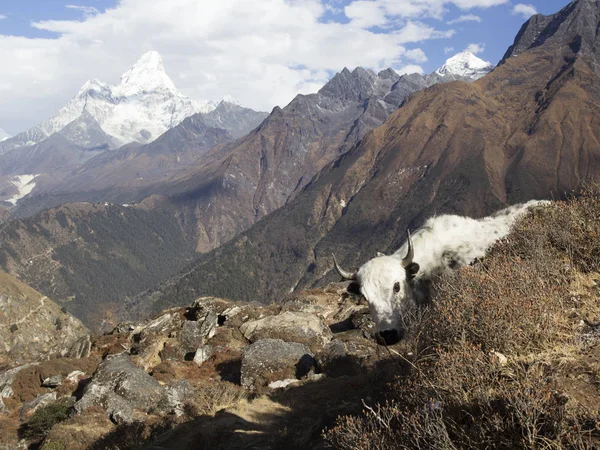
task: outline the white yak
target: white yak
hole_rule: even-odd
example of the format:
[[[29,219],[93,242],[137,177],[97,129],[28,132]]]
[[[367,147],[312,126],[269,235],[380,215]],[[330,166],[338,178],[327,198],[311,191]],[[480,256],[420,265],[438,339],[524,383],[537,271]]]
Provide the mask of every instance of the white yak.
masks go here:
[[[533,200],[526,203],[511,206],[485,218],[476,219],[454,215],[442,215],[428,219],[423,226],[412,235],[408,232],[408,240],[393,254],[388,256],[381,254],[365,263],[354,273],[342,269],[333,255],[335,268],[343,278],[356,281],[360,287],[360,291],[369,304],[371,314],[376,325],[376,335],[378,342],[395,343],[400,337],[405,314],[422,302],[427,295],[427,287],[430,281],[445,271],[467,265],[484,256],[487,250],[498,240],[508,235],[515,221],[526,214],[529,208],[550,202]]]

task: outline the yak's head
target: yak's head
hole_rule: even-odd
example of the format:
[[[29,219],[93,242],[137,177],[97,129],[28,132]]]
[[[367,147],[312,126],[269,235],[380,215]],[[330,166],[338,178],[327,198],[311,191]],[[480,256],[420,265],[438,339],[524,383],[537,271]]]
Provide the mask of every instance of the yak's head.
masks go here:
[[[354,273],[345,270],[340,267],[334,255],[334,262],[337,272],[345,279],[354,281],[359,284],[361,293],[366,299],[369,304],[371,314],[376,325],[376,339],[386,344],[393,344],[400,339],[403,326],[403,320],[407,311],[414,306],[414,301],[411,281],[419,269],[419,265],[413,262],[414,253],[412,241],[409,232],[407,254],[403,259],[393,256],[382,255],[372,259],[363,265]]]

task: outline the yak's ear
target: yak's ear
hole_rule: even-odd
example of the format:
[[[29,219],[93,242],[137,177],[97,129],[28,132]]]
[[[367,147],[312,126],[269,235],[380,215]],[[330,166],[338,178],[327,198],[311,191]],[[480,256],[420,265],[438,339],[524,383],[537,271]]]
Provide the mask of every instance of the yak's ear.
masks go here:
[[[418,272],[420,268],[419,264],[412,262],[414,263],[411,263],[405,268],[408,280],[412,280]]]

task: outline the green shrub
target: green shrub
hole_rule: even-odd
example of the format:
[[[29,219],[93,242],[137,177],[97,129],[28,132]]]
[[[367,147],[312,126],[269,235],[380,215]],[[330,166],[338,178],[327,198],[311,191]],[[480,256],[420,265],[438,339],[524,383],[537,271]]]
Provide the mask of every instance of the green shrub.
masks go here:
[[[24,438],[33,440],[43,438],[50,430],[54,425],[67,419],[71,416],[73,409],[72,402],[66,400],[60,401],[42,407],[35,411],[28,421],[23,425],[21,427],[19,431],[21,436]]]

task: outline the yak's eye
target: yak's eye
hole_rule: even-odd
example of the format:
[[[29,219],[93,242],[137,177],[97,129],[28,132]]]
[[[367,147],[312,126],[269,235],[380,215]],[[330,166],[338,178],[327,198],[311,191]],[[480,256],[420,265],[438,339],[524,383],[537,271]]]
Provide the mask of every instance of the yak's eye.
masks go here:
[[[400,283],[398,282],[396,282],[393,287],[394,293],[398,293],[400,290]]]

